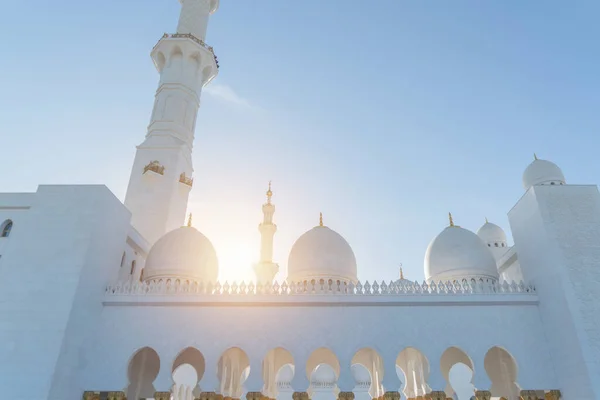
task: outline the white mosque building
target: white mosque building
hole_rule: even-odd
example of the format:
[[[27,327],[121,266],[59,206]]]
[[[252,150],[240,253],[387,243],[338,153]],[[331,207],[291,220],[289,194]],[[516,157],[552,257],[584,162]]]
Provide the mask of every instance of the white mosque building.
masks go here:
[[[7,400],[125,399],[190,400],[246,399],[250,400],[417,399],[543,399],[600,400],[600,193],[595,185],[568,185],[560,169],[551,162],[536,158],[523,172],[524,194],[508,213],[514,245],[509,247],[505,231],[488,221],[475,233],[454,224],[450,215],[449,226],[431,241],[424,256],[424,279],[363,282],[352,248],[344,237],[322,222],[302,235],[290,249],[287,280],[274,282],[279,265],[272,259],[275,209],[270,186],[263,209],[261,260],[255,265],[255,282],[218,283],[219,257],[209,239],[185,221],[189,193],[193,184],[192,147],[201,91],[219,73],[215,53],[205,40],[209,16],[217,10],[220,0],[183,0],[177,33],[164,35],[150,53],[161,76],[147,135],[138,147],[124,204],[103,185],[41,185],[35,193],[0,193],[0,389]]]

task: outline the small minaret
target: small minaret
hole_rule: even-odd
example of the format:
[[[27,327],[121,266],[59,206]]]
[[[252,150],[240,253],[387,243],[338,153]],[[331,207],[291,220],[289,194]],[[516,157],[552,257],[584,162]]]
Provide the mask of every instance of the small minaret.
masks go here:
[[[259,226],[259,231],[261,234],[261,248],[260,261],[254,266],[257,282],[263,284],[268,282],[272,282],[280,267],[272,261],[273,255],[273,240],[277,227],[273,222],[273,216],[275,211],[275,207],[271,201],[273,193],[271,189],[271,183],[270,181],[267,193],[266,191],[267,201],[262,207],[263,215],[263,221]]]
[[[124,203],[132,214],[132,224],[151,245],[166,233],[181,226],[185,219],[189,193],[193,183],[192,151],[196,121],[202,88],[218,74],[218,64],[212,48],[204,42],[209,16],[218,8],[219,0],[180,0],[182,7],[176,34],[164,34],[152,50],[151,55],[160,76],[153,109],[145,140],[138,146]]]

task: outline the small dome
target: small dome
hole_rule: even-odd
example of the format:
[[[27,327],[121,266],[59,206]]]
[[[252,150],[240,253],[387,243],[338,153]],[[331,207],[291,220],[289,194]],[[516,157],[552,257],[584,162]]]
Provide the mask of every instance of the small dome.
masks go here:
[[[449,226],[433,239],[426,251],[424,263],[424,270],[426,279],[436,281],[460,280],[464,278],[487,278],[498,279],[498,273],[493,255],[481,238],[471,231],[455,226]]]
[[[485,243],[506,243],[507,239],[506,235],[503,229],[497,225],[486,221],[487,222],[478,229],[477,234]]]
[[[287,280],[291,282],[298,282],[308,280],[328,279],[357,282],[357,268],[355,256],[350,246],[344,238],[336,232],[324,226],[318,226],[305,233],[296,241],[291,250],[288,261],[288,275]]]
[[[325,384],[331,385],[336,383],[337,379],[336,373],[332,367],[328,364],[319,364],[315,369],[311,375],[311,381],[316,383]]]
[[[193,227],[181,227],[166,234],[153,245],[148,255],[144,269],[144,280],[167,279],[187,279],[195,281],[216,282],[218,274],[218,262],[215,250],[210,241],[201,233]]]
[[[532,186],[541,185],[562,185],[566,183],[564,176],[560,168],[555,164],[549,161],[536,158],[525,170],[523,176],[523,185],[526,191]]]

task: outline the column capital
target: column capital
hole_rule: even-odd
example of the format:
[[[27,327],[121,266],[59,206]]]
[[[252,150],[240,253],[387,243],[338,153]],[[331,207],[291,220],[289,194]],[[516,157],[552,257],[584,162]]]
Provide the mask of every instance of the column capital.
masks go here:
[[[292,396],[293,400],[309,400],[309,396],[307,392],[294,392]]]
[[[265,398],[265,396],[261,393],[263,392],[248,392],[246,395],[246,399],[249,400],[264,400]]]
[[[199,396],[199,400],[216,400],[216,393],[214,392],[201,392]]]
[[[100,400],[103,396],[103,394],[106,394],[106,400],[126,400],[125,393],[121,391],[105,392],[101,392],[87,391],[83,393],[83,400]]]
[[[428,400],[446,400],[447,398],[446,393],[443,391],[433,391],[428,394],[425,395],[425,399]]]
[[[539,398],[537,394],[537,391],[533,390],[523,390],[520,392],[520,396],[521,400],[539,400]]]
[[[154,400],[170,400],[172,392],[155,392],[154,396]]]
[[[490,400],[492,395],[490,391],[487,391],[479,390],[475,392],[475,396],[476,400]]]
[[[386,400],[400,400],[401,397],[399,392],[397,391],[386,391],[383,396],[383,399]]]
[[[562,394],[561,394],[560,390],[551,390],[546,393],[545,394],[545,400],[558,400],[562,398]]]

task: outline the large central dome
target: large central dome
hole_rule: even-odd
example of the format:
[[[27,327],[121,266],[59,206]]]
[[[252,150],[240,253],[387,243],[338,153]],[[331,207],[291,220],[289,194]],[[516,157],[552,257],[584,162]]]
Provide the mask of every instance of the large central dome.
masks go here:
[[[357,268],[355,256],[349,244],[341,235],[325,226],[318,226],[305,233],[296,241],[291,250],[288,261],[288,282],[295,282],[328,279],[352,282],[357,282]]]

